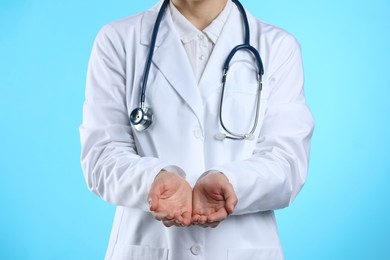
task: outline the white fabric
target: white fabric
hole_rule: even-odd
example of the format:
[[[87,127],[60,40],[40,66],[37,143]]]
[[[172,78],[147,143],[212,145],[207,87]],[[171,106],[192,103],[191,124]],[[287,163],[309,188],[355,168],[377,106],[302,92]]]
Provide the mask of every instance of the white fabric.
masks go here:
[[[213,49],[224,26],[230,12],[232,3],[228,0],[225,7],[217,17],[202,31],[199,30],[186,19],[179,11],[170,0],[169,8],[172,16],[173,23],[189,59],[195,78],[199,82]]]
[[[146,12],[107,25],[99,33],[94,44],[88,69],[83,121],[80,130],[82,150],[81,161],[88,188],[104,200],[117,206],[115,218],[107,252],[106,259],[162,259],[166,260],[209,259],[217,260],[230,259],[251,260],[268,259],[283,259],[273,210],[288,206],[294,199],[306,180],[311,137],[314,125],[312,116],[306,104],[303,89],[303,73],[300,46],[291,35],[280,29],[262,22],[247,13],[251,30],[251,44],[259,50],[263,60],[265,71],[259,123],[255,132],[256,138],[252,141],[217,140],[214,135],[222,131],[218,121],[218,107],[220,95],[223,63],[231,49],[243,42],[242,18],[237,8],[233,4],[228,18],[209,59],[200,81],[196,81],[179,37],[175,34],[171,14],[167,11],[161,24],[149,77],[145,105],[154,111],[154,121],[146,131],[137,132],[129,121],[130,112],[139,105],[140,86],[150,42],[150,35],[161,3]],[[165,167],[175,167],[192,186],[203,173],[209,170],[217,170],[223,172],[232,184],[238,198],[238,203],[233,214],[214,229],[195,226],[183,228],[167,228],[153,218],[148,210],[147,195],[157,173]],[[225,122],[233,131],[244,132],[251,127],[254,117],[257,84],[253,57],[244,52],[239,52],[232,62],[225,94],[224,111]]]

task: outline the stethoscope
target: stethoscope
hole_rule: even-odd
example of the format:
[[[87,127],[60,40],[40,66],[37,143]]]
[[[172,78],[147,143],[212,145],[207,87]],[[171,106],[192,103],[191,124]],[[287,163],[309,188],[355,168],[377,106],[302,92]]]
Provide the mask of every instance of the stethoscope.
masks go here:
[[[222,127],[226,133],[219,133],[215,135],[215,139],[222,140],[226,138],[236,140],[254,140],[254,133],[258,124],[262,86],[262,78],[264,71],[262,61],[259,52],[254,47],[250,45],[250,34],[249,25],[246,13],[241,3],[237,0],[232,0],[232,2],[236,4],[242,16],[245,29],[245,36],[244,43],[236,46],[232,50],[225,61],[223,69],[222,86],[219,107],[219,120]],[[234,132],[228,129],[224,123],[222,115],[224,95],[227,76],[229,69],[230,62],[238,50],[245,50],[251,53],[255,57],[258,69],[257,74],[257,79],[258,85],[256,103],[256,111],[254,123],[249,133],[242,134]],[[156,19],[152,34],[151,42],[145,67],[141,88],[139,107],[133,110],[130,115],[130,120],[135,129],[139,131],[142,131],[146,129],[152,124],[153,118],[153,114],[151,108],[145,107],[145,96],[148,77],[151,65],[159,27],[165,10],[169,4],[169,0],[164,0]]]

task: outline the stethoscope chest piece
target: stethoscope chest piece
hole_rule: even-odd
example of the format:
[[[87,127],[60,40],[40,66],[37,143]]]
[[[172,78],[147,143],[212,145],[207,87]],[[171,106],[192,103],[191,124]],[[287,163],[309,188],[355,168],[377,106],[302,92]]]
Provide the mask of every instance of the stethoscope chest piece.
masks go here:
[[[142,131],[146,129],[150,126],[152,122],[153,116],[152,110],[149,108],[144,108],[138,107],[133,110],[130,115],[130,120],[135,129],[139,131]]]

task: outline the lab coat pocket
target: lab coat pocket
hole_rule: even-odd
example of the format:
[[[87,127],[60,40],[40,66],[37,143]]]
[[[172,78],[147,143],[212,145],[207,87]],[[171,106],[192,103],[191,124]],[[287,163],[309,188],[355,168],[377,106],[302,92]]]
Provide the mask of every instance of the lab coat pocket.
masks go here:
[[[121,245],[117,244],[115,246],[113,254],[111,258],[113,260],[167,260],[168,258],[168,249],[164,248],[156,248],[147,246],[127,245]]]
[[[224,124],[226,128],[233,132],[238,134],[242,134],[249,133],[256,124],[256,134],[258,134],[262,124],[268,101],[267,99],[263,98],[258,99],[258,93],[254,92],[242,92],[234,90],[228,90],[224,95],[224,99],[223,104],[221,110],[222,119]],[[256,122],[256,116],[258,121]]]
[[[257,134],[261,126],[263,117],[267,106],[267,96],[264,90],[260,91],[259,83],[257,80],[257,75],[256,68],[252,62],[251,63],[244,59],[232,63],[226,79],[226,83],[223,93],[221,110],[222,120],[226,128],[230,131],[237,134],[245,134],[250,132],[255,125],[258,126],[255,133]],[[258,117],[258,121],[256,124],[256,113]]]
[[[253,248],[247,249],[236,248],[232,249],[228,249],[228,260],[283,260],[284,258],[282,252],[280,248]]]

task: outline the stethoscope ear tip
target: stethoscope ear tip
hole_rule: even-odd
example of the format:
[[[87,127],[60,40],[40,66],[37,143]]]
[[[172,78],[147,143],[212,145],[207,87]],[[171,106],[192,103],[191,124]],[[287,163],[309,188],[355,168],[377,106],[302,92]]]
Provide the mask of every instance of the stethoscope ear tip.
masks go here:
[[[225,139],[226,138],[226,134],[221,133],[217,133],[215,136],[215,139],[221,141]]]
[[[222,133],[218,133],[215,135],[215,139],[221,141],[222,141],[227,138],[238,140],[244,140],[253,141],[255,139],[255,135],[253,134],[248,134],[242,135],[238,138],[239,137],[233,137],[225,135],[227,134]]]
[[[245,137],[246,140],[250,140],[251,141],[255,139],[255,136],[252,134],[246,134]]]

